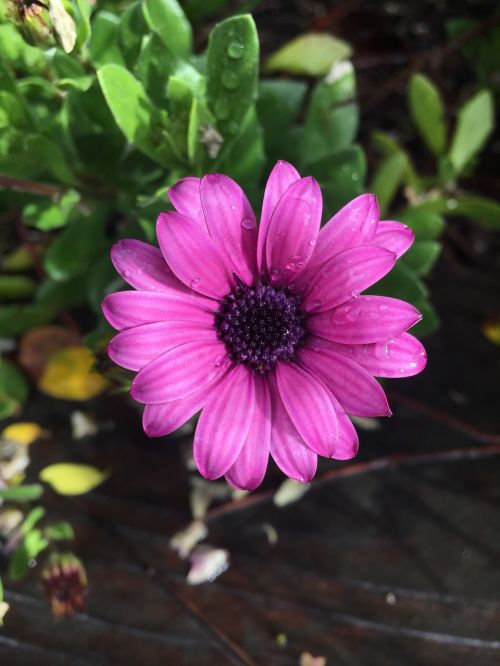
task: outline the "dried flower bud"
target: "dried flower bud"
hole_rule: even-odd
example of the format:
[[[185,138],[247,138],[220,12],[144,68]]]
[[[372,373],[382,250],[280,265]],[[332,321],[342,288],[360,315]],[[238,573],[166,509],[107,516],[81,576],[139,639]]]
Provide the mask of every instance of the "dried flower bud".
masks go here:
[[[42,573],[42,581],[45,592],[50,601],[53,615],[57,618],[70,617],[77,611],[84,607],[84,598],[87,593],[87,576],[82,562],[72,553],[53,553],[50,558]]]

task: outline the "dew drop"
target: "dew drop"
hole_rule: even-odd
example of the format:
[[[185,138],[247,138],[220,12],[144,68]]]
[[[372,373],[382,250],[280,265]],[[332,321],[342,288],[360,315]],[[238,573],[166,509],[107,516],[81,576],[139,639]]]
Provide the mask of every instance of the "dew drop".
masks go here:
[[[273,281],[275,282],[280,279],[281,273],[282,272],[278,269],[272,269],[270,273],[271,281]]]
[[[216,101],[214,109],[216,117],[221,120],[227,119],[230,115],[230,111],[228,101],[225,97],[221,97]]]
[[[227,48],[227,53],[230,58],[237,59],[242,59],[244,52],[244,46],[242,43],[235,41],[231,41]]]
[[[318,299],[313,299],[311,302],[311,309],[315,310],[319,309],[322,305],[322,301]]]
[[[252,218],[243,218],[241,222],[242,229],[243,228],[247,230],[251,230],[255,228],[256,226],[256,221]]]
[[[216,367],[220,367],[223,361],[223,356],[219,356],[215,359],[214,366]]]
[[[195,288],[200,282],[202,280],[198,277],[194,277],[190,282],[190,284],[191,288]]]
[[[232,211],[236,210],[236,205],[234,204],[231,205],[231,210],[234,210]]]
[[[239,79],[237,73],[230,70],[227,70],[222,73],[221,79],[222,85],[226,88],[230,90],[234,90],[238,87]]]
[[[132,275],[132,271],[128,270],[125,270],[124,273],[125,278],[130,278]]]
[[[309,246],[311,247],[315,247],[317,243],[317,240],[313,238],[309,240]]]

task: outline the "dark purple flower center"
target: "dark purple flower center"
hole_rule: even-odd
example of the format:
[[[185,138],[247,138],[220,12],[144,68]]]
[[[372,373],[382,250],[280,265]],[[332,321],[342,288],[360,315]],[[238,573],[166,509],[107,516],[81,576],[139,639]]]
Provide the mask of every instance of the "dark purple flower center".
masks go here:
[[[278,360],[291,360],[306,336],[305,316],[300,307],[300,298],[286,289],[278,289],[265,285],[250,287],[241,284],[223,300],[216,316],[216,321],[220,339],[224,342],[230,358],[236,363],[243,363],[250,366],[255,372],[263,372],[274,367]]]

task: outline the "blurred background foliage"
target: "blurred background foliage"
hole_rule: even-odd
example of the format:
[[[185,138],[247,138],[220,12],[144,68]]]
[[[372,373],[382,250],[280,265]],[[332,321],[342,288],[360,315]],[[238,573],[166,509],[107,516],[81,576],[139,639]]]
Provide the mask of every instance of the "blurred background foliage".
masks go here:
[[[417,62],[404,78],[409,123],[420,144],[417,160],[395,131],[374,131],[362,146],[358,140],[360,114],[352,45],[328,32],[307,33],[287,42],[263,60],[259,52],[259,38],[251,12],[256,2],[229,3],[225,0],[138,0],[131,2],[76,0],[0,1],[0,341],[4,356],[0,363],[0,418],[15,416],[28,396],[27,374],[45,392],[57,398],[87,399],[104,391],[108,382],[92,370],[111,333],[100,314],[102,296],[122,285],[111,264],[108,251],[116,239],[130,237],[154,242],[157,213],[169,207],[165,189],[183,176],[222,171],[239,181],[258,210],[266,177],[277,159],[286,159],[319,181],[324,195],[324,222],[349,200],[367,190],[377,193],[383,218],[401,220],[415,231],[416,243],[389,276],[377,285],[377,292],[411,301],[425,315],[415,332],[424,337],[440,325],[425,280],[440,254],[442,233],[456,215],[491,229],[500,229],[500,204],[466,189],[461,182],[471,176],[494,129],[495,107],[499,100],[500,30],[497,23],[476,39],[477,22],[454,17],[446,26],[449,42],[434,56],[445,59],[451,43],[474,73],[474,88],[451,109],[440,88]],[[39,528],[44,513],[35,509],[16,524],[18,556],[13,558],[14,577],[27,570],[27,563],[54,540],[72,538],[69,526]],[[0,492],[0,500],[31,501],[43,492],[40,485],[15,488],[23,478],[17,475]],[[28,350],[42,346],[55,354],[47,367],[33,369]],[[48,328],[37,338],[38,327],[61,321],[68,330],[58,345],[51,342],[61,333]],[[6,358],[21,337],[22,369]],[[89,471],[79,469],[74,485],[90,488]],[[41,480],[53,480],[51,469]],[[214,25],[214,17],[227,17]]]

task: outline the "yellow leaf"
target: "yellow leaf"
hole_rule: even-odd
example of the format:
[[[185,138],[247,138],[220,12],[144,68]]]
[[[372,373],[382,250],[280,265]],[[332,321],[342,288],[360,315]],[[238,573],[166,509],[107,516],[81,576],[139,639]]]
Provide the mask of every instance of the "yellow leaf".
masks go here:
[[[105,481],[110,475],[110,471],[101,471],[89,465],[72,463],[58,463],[49,466],[40,471],[39,478],[46,482],[58,493],[62,495],[78,495],[86,493],[90,491]]]
[[[19,423],[14,423],[6,427],[0,434],[0,438],[16,444],[26,446],[31,444],[43,434],[43,430],[38,424],[30,422],[17,422]]]
[[[9,608],[9,605],[5,602],[0,602],[0,626],[2,626],[3,622],[3,618],[4,618]]]
[[[39,389],[52,397],[73,400],[87,400],[97,396],[105,390],[107,386],[105,378],[93,369],[94,363],[94,357],[92,353],[87,347],[79,346],[71,346],[58,351],[50,358],[38,383]]]
[[[59,41],[61,44],[65,52],[68,53],[72,51],[75,45],[76,39],[76,28],[74,20],[66,10],[63,4],[62,0],[49,0],[49,11],[50,17]]]
[[[496,345],[500,345],[500,319],[483,323],[482,329],[484,336],[491,342]]]

